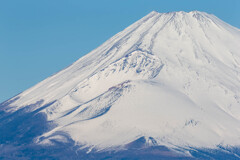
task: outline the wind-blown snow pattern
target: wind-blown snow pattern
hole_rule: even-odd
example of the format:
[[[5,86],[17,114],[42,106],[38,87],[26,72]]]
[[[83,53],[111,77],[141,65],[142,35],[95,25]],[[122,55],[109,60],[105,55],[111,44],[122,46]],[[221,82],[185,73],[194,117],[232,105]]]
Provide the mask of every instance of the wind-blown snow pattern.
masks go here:
[[[240,141],[240,30],[222,21],[213,15],[198,11],[182,12],[160,13],[153,11],[124,30],[114,36],[97,48],[68,67],[0,105],[0,129],[5,135],[0,140],[2,150],[4,151],[0,156],[11,158],[21,155],[28,158],[41,153],[43,157],[60,157],[60,151],[70,158],[97,159],[109,158],[116,159],[126,158],[151,159],[163,158],[176,159],[212,159],[217,158],[240,159],[239,149]],[[40,122],[43,129],[35,129]],[[12,132],[13,140],[8,136],[8,132]],[[13,149],[17,154],[10,154]],[[26,144],[23,150],[22,144]],[[28,141],[24,142],[27,136]],[[30,142],[32,146],[28,146]],[[52,152],[48,151],[52,148]]]

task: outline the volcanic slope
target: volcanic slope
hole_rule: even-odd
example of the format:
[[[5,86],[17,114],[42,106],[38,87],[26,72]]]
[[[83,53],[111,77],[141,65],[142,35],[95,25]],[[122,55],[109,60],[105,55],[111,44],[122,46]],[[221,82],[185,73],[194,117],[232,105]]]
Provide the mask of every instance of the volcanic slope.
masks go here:
[[[40,114],[45,116],[44,124],[48,125],[47,129],[32,135],[32,143],[42,146],[52,146],[62,143],[74,142],[74,146],[79,146],[80,150],[85,149],[87,153],[114,150],[124,150],[140,139],[145,146],[164,146],[175,152],[191,157],[195,155],[188,151],[194,148],[223,149],[231,153],[225,148],[239,146],[240,140],[240,30],[222,21],[213,15],[198,11],[182,12],[160,13],[153,11],[121,32],[112,37],[103,44],[65,69],[5,102],[1,104],[0,129],[12,122],[16,121],[14,115],[33,115]],[[1,140],[2,144],[12,143],[6,137]],[[29,122],[30,131],[33,125]],[[24,132],[23,137],[29,132]],[[234,153],[236,158],[238,154]]]

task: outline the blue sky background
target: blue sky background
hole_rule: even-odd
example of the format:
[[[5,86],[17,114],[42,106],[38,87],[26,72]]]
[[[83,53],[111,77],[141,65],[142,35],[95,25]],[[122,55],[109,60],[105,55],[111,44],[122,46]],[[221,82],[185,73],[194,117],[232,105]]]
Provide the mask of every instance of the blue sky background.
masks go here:
[[[0,102],[6,100],[32,86],[58,71],[66,67],[101,44],[109,38],[131,24],[147,14],[153,10],[160,12],[185,11],[199,10],[214,14],[221,19],[234,26],[240,28],[240,0],[147,0],[56,0],[2,0],[0,3]]]

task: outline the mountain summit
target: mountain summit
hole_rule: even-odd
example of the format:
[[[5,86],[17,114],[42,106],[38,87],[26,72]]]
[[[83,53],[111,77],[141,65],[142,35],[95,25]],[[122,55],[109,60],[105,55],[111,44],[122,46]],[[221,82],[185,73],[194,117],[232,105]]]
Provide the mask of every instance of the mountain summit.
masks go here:
[[[43,150],[42,156],[59,155],[52,152],[61,150],[74,157],[95,158],[107,155],[114,156],[124,155],[132,157],[137,156],[137,151],[141,150],[141,156],[169,157],[178,159],[182,157],[193,159],[199,156],[204,158],[217,156],[218,153],[229,158],[239,158],[240,130],[240,30],[222,21],[213,15],[198,11],[161,13],[153,11],[111,38],[103,44],[65,69],[5,102],[0,105],[0,144],[3,149],[13,148],[21,155],[28,156]],[[5,155],[0,153],[0,157]]]

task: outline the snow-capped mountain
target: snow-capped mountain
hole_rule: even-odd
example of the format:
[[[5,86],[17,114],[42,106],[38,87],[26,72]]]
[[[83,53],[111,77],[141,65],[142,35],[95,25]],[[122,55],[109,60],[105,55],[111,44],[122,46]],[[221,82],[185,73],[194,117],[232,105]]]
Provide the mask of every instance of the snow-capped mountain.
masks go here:
[[[121,152],[140,144],[141,148],[148,148],[160,146],[164,146],[166,150],[163,154],[161,149],[161,156],[193,158],[198,154],[200,149],[205,149],[224,152],[224,154],[236,159],[240,156],[238,148],[240,144],[240,30],[231,26],[212,15],[200,11],[183,12],[159,13],[154,11],[111,38],[103,44],[65,69],[5,102],[0,105],[0,128],[2,149],[11,148],[18,150],[20,144],[26,144],[24,152],[29,144],[44,148],[53,147],[59,145],[73,143],[71,146],[78,156],[78,151],[82,151],[88,155],[108,151],[109,156],[114,154],[110,151]],[[209,153],[201,152],[202,156],[208,157]]]

